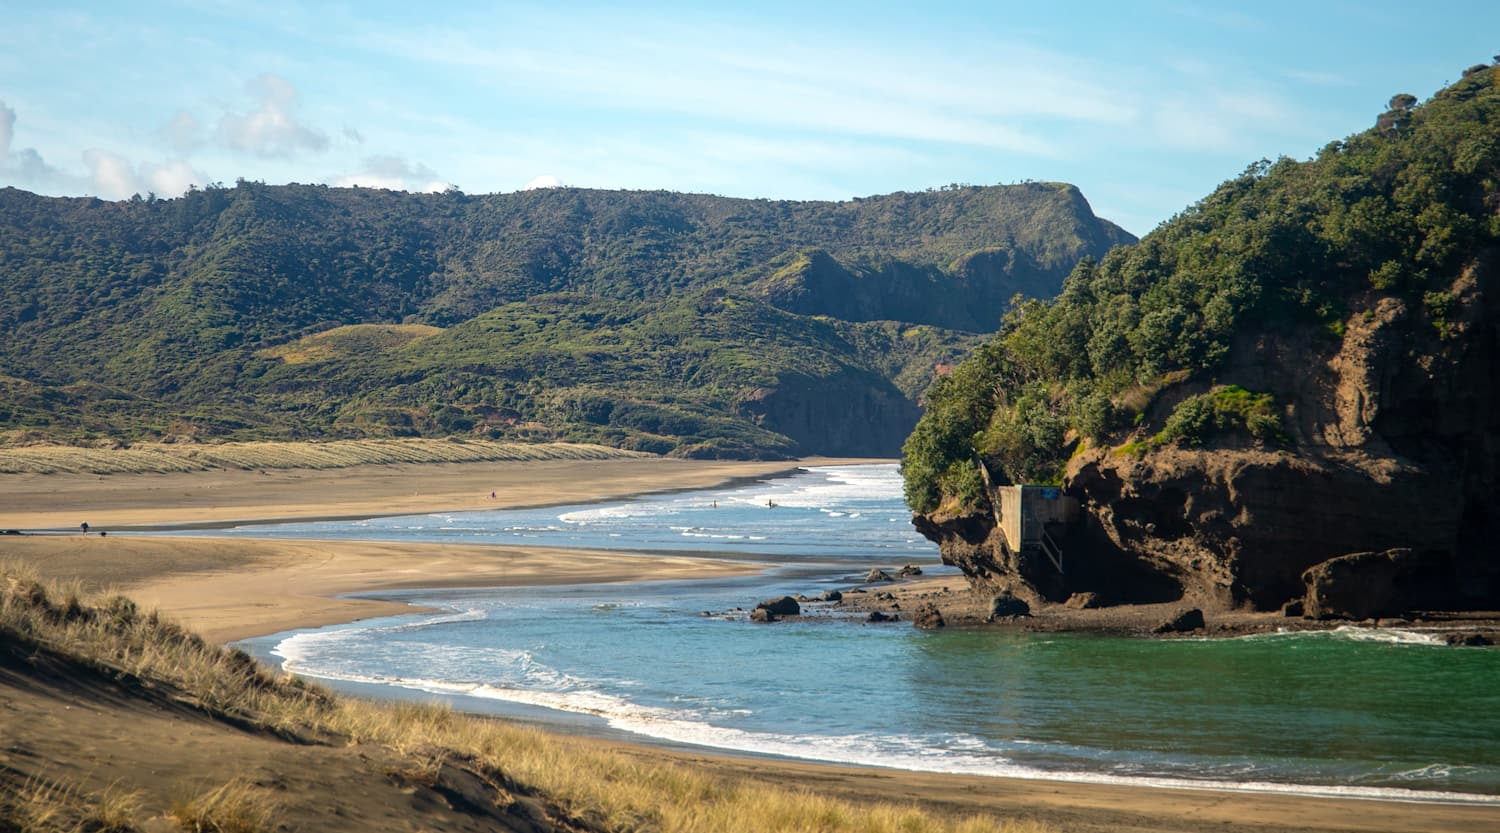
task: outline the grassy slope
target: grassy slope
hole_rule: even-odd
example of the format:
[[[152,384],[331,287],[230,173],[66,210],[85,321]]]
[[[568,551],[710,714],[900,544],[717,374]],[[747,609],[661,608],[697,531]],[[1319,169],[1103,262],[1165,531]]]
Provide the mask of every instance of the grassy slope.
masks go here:
[[[400,463],[454,463],[532,460],[564,460],[646,456],[636,452],[588,444],[548,443],[542,444],[463,440],[406,439],[402,440],[351,440],[320,443],[286,443],[264,442],[210,444],[206,445],[143,443],[126,448],[95,449],[52,445],[0,447],[0,473],[56,474],[60,473],[129,474],[201,471],[216,469],[327,469]]]

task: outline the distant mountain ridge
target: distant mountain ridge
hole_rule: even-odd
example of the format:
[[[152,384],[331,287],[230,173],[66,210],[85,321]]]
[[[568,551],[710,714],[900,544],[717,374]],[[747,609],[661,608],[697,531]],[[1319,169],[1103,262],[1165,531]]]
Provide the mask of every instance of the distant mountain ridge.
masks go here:
[[[15,438],[120,439],[185,436],[249,439],[483,433],[493,436],[585,439],[657,451],[714,455],[895,452],[935,364],[960,358],[979,332],[994,330],[1011,294],[1048,296],[1081,257],[1097,257],[1131,235],[1094,215],[1075,187],[1046,182],[901,193],[837,203],[747,200],[693,194],[556,189],[478,196],[240,182],[170,200],[49,198],[0,188],[0,423]],[[858,279],[813,286],[811,307],[769,291],[807,251]],[[854,430],[856,401],[875,416],[867,432]],[[840,389],[848,405],[828,408],[823,395]]]

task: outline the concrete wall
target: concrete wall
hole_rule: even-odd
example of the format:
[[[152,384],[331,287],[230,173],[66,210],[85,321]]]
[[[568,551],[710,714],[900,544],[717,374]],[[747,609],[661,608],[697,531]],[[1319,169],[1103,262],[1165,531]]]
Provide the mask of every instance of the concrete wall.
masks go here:
[[[997,518],[1008,545],[1018,552],[1024,547],[1037,545],[1041,538],[1046,523],[1072,523],[1080,517],[1080,507],[1076,500],[1062,494],[1060,487],[1050,486],[1003,486],[995,489],[998,499]]]

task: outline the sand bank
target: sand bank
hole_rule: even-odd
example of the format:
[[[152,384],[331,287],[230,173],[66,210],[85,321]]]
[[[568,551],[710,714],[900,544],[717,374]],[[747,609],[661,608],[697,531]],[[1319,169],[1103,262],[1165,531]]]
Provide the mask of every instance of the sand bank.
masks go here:
[[[281,631],[413,611],[411,606],[398,602],[337,597],[345,593],[418,588],[524,586],[699,578],[744,574],[760,569],[756,564],[693,557],[509,546],[134,536],[121,534],[107,537],[76,535],[0,536],[0,559],[19,561],[49,577],[80,581],[92,589],[112,588],[195,629],[211,641],[223,642]]]
[[[605,500],[656,491],[707,488],[740,479],[769,476],[794,470],[800,464],[788,462],[701,461],[658,458],[602,460],[549,460],[482,463],[369,465],[333,469],[227,470],[157,474],[0,474],[0,529],[75,529],[85,521],[96,531],[127,526],[174,524],[225,524],[250,521],[367,517],[429,512],[524,507]]]

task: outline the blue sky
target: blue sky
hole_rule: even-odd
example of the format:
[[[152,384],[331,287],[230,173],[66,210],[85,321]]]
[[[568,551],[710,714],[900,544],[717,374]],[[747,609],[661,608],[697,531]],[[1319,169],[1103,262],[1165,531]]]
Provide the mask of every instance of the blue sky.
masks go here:
[[[174,196],[192,184],[252,179],[430,190],[455,185],[470,193],[512,191],[540,182],[602,188],[665,189],[767,198],[836,199],[945,185],[1050,180],[1076,183],[1100,214],[1141,235],[1260,157],[1307,157],[1328,141],[1368,127],[1394,92],[1424,97],[1500,50],[1500,2],[1428,2],[1417,12],[1406,2],[1112,2],[638,4],[154,2],[82,4],[0,1],[0,183],[43,193],[124,198],[138,192]]]

